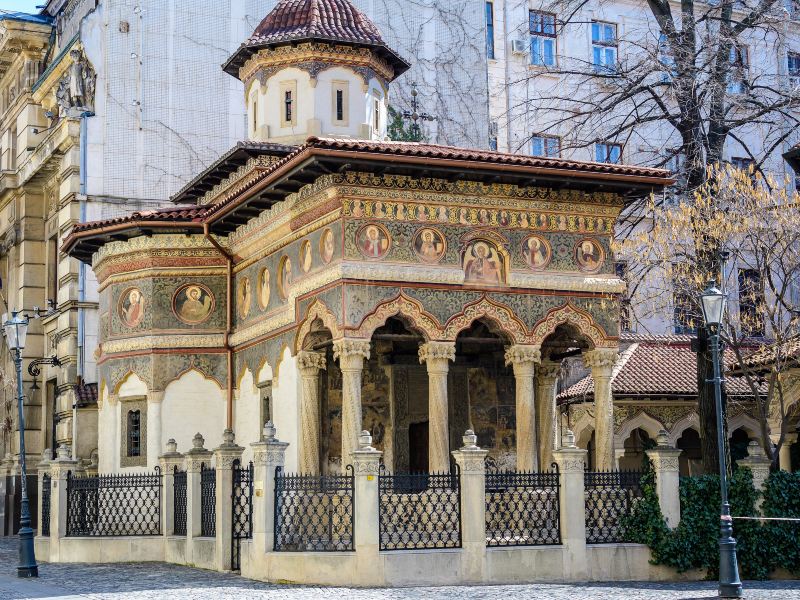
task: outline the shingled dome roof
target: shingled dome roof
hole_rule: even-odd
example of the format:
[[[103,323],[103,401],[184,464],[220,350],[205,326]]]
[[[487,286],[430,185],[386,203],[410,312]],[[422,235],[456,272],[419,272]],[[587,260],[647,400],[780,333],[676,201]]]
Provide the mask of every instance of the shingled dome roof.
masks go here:
[[[332,42],[363,47],[370,47],[385,60],[391,64],[397,77],[411,66],[386,45],[379,30],[371,20],[347,0],[281,0],[257,27],[249,39],[239,48],[223,67],[226,72],[236,77],[241,66],[259,49],[309,41]]]

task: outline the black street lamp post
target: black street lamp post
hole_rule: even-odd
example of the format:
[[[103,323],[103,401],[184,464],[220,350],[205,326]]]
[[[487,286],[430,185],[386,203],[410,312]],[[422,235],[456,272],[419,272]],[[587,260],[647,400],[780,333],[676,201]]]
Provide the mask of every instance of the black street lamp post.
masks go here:
[[[742,585],[739,577],[736,553],[736,541],[733,536],[733,527],[728,498],[727,459],[725,449],[723,413],[721,388],[722,382],[720,359],[720,332],[727,301],[726,296],[711,282],[701,296],[701,303],[705,322],[709,335],[709,344],[712,356],[714,378],[708,383],[713,383],[714,387],[719,457],[721,501],[720,534],[719,545],[719,598],[742,598]]]

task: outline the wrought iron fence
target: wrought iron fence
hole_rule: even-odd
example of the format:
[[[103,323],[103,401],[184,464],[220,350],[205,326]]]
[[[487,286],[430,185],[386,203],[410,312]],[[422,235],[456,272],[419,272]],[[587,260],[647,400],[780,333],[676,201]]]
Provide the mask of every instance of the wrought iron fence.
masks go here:
[[[161,503],[161,472],[157,466],[154,473],[92,476],[88,477],[76,477],[70,471],[67,478],[67,536],[134,536],[161,535],[160,507]]]
[[[461,547],[460,488],[460,475],[456,466],[453,473],[386,474],[382,466],[379,476],[379,522],[380,550],[401,550]]]
[[[175,465],[173,479],[173,533],[177,536],[185,536],[187,532],[187,475],[186,471],[181,471]]]
[[[216,468],[206,468],[204,464],[201,465],[201,536],[206,537],[216,537]]]
[[[629,514],[642,495],[641,483],[642,471],[615,471],[593,472],[586,471],[584,476],[585,494],[586,541],[591,544],[620,543],[627,541],[621,519],[625,515]]]
[[[519,546],[560,544],[559,495],[560,485],[558,467],[554,464],[552,472],[487,472],[485,482],[487,546]]]
[[[231,541],[232,571],[240,570],[240,557],[241,539],[252,539],[253,464],[252,460],[247,467],[242,467],[238,459],[233,462],[232,481],[232,536]]]
[[[48,474],[44,474],[42,479],[41,500],[41,527],[40,535],[44,537],[50,537],[50,523],[51,501],[51,476]]]
[[[315,476],[284,474],[280,467],[276,467],[275,492],[275,522],[274,551],[350,551],[354,549],[354,516],[355,502],[353,466],[347,465],[347,475],[325,476]]]

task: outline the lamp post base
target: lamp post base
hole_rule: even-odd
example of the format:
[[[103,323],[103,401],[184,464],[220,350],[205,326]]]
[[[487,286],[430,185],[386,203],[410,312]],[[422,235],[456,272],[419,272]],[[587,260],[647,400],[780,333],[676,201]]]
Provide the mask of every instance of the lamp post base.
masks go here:
[[[22,526],[18,532],[20,544],[19,555],[19,565],[17,569],[18,577],[23,578],[31,578],[38,577],[38,567],[35,556],[34,547],[34,530],[28,526]]]
[[[742,584],[739,577],[736,550],[736,541],[732,536],[732,530],[730,517],[723,517],[722,522],[722,536],[719,541],[720,557],[719,590],[719,597],[724,598],[742,598]]]

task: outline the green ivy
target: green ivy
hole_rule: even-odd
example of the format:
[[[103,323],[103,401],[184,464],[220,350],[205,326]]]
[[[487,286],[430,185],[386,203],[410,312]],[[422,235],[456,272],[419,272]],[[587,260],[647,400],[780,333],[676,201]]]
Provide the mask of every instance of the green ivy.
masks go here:
[[[667,527],[660,509],[655,484],[655,474],[648,459],[642,481],[643,497],[622,523],[627,541],[645,544],[650,547],[653,563],[671,567],[681,572],[697,568],[707,570],[709,580],[718,577],[719,552],[718,548],[720,496],[718,475],[680,478],[681,523],[673,531]],[[734,520],[734,529],[741,576],[746,579],[766,579],[772,571],[780,567],[800,575],[800,549],[798,543],[800,528],[797,523],[762,522],[747,520]],[[764,516],[789,517],[800,517],[800,474],[778,472],[770,475],[765,486],[765,499],[762,509]],[[752,474],[748,468],[736,469],[731,478],[729,492],[732,516],[756,516],[755,506],[760,493],[753,488]]]

